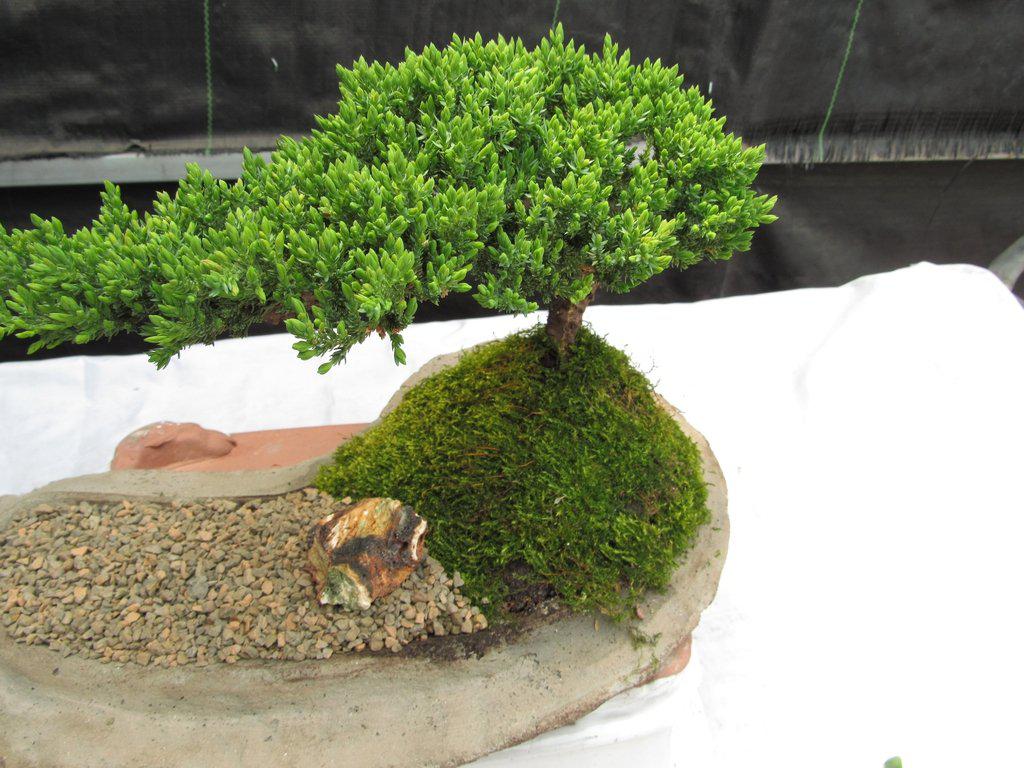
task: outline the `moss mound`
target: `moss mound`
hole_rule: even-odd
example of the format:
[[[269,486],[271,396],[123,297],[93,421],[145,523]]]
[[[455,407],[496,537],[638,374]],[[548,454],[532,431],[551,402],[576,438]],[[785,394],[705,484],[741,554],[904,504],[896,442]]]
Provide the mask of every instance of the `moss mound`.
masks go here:
[[[548,347],[543,327],[487,345],[464,356],[459,363],[419,383],[378,426],[340,447],[333,463],[322,468],[317,485],[336,496],[391,496],[411,504],[431,522],[430,551],[447,569],[461,571],[468,595],[500,606],[511,590],[551,585],[568,605],[578,609],[597,609],[617,617],[629,610],[644,590],[665,587],[680,554],[692,543],[698,527],[709,519],[698,449],[654,400],[650,382],[630,365],[626,356],[586,329],[580,332],[573,356],[555,370],[541,364]]]

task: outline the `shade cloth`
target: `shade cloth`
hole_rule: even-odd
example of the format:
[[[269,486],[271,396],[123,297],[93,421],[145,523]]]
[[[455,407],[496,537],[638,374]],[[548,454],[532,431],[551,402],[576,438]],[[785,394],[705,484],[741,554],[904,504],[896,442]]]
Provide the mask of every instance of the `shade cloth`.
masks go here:
[[[732,537],[718,597],[695,632],[693,659],[683,674],[618,696],[575,724],[479,761],[480,766],[878,766],[896,754],[910,767],[1024,764],[1019,728],[1024,708],[1020,590],[1024,582],[1024,506],[1019,489],[1024,460],[1024,311],[994,276],[979,267],[920,265],[841,286],[683,304],[594,307],[586,313],[594,329],[628,352],[656,386],[709,440],[728,478]],[[56,478],[104,470],[120,437],[156,420],[193,421],[225,432],[371,420],[408,374],[431,357],[530,326],[538,317],[504,317],[414,325],[406,331],[409,367],[394,367],[387,343],[369,342],[353,351],[347,364],[324,376],[295,358],[286,335],[234,340],[189,350],[160,373],[141,356],[70,358],[0,365],[0,493],[21,493]]]
[[[752,144],[767,142],[768,157],[796,162],[1021,156],[1024,131],[1024,82],[1019,69],[1020,40],[1024,37],[1024,7],[1013,0],[903,0],[893,3],[834,0],[794,3],[719,0],[712,2],[589,0],[330,0],[223,2],[9,0],[0,6],[0,70],[6,75],[0,93],[0,159],[69,154],[259,149],[272,148],[279,134],[306,135],[315,125],[312,116],[336,111],[338,92],[335,64],[350,65],[355,59],[396,63],[429,44],[444,46],[453,36],[520,37],[532,48],[558,20],[569,38],[599,53],[606,33],[631,52],[634,64],[650,57],[681,68],[687,82],[712,98],[727,127]]]

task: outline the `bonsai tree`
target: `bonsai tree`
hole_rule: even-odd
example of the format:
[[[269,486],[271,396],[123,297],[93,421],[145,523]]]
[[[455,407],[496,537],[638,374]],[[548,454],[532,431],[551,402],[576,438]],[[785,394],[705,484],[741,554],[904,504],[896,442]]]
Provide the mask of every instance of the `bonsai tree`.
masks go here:
[[[159,194],[152,213],[141,215],[124,205],[117,187],[107,183],[96,222],[70,235],[57,220],[34,219],[34,230],[0,231],[0,333],[35,339],[32,349],[135,332],[152,344],[151,359],[161,367],[186,346],[241,334],[263,320],[284,320],[301,358],[325,357],[323,373],[374,332],[390,338],[397,362],[404,361],[401,334],[423,302],[439,303],[451,293],[471,292],[482,306],[516,314],[547,307],[547,326],[476,351],[407,392],[401,404],[375,428],[341,446],[317,484],[337,497],[393,497],[411,505],[431,524],[430,550],[449,568],[462,572],[469,594],[492,606],[529,605],[554,590],[570,605],[623,616],[645,589],[663,587],[708,514],[699,451],[623,354],[580,325],[595,291],[626,292],[670,267],[680,269],[747,249],[756,226],[771,221],[774,199],[751,190],[765,152],[723,132],[723,121],[695,88],[684,89],[676,68],[649,61],[634,66],[609,38],[598,56],[564,40],[560,27],[531,51],[519,40],[454,39],[446,48],[411,52],[396,66],[364,62],[338,69],[341,97],[337,113],[319,119],[310,138],[282,138],[268,163],[246,151],[240,180],[229,185],[192,166],[174,195]]]
[[[561,26],[531,51],[519,40],[454,39],[449,46],[408,53],[398,66],[360,61],[338,71],[341,95],[337,113],[317,119],[318,128],[305,140],[281,139],[269,163],[246,151],[241,178],[231,185],[192,165],[173,196],[160,192],[151,213],[141,215],[125,206],[118,188],[108,182],[93,226],[68,234],[58,220],[33,217],[34,230],[0,230],[0,334],[36,339],[29,351],[133,332],[153,345],[150,357],[160,368],[186,346],[245,334],[254,323],[283,318],[302,359],[326,356],[323,373],[372,333],[389,336],[397,362],[404,361],[401,334],[423,302],[438,303],[451,293],[471,292],[483,307],[520,314],[548,307],[547,332],[557,361],[570,351],[595,291],[626,292],[666,269],[726,258],[749,247],[754,227],[770,221],[774,200],[750,189],[764,156],[763,147],[743,148],[695,87],[684,90],[678,69],[647,60],[635,67],[608,37],[599,56],[564,40]]]

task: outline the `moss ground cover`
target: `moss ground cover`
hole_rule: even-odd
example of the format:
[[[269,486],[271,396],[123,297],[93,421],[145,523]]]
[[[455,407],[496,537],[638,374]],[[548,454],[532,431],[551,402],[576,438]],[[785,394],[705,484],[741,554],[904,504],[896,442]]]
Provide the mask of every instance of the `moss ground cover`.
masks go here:
[[[460,570],[470,596],[501,606],[511,578],[552,586],[566,603],[577,609],[596,609],[616,617],[624,616],[644,590],[665,586],[677,561],[709,516],[697,448],[655,401],[649,381],[631,365],[625,355],[585,328],[579,335],[573,354],[557,368],[542,363],[550,348],[542,327],[475,349],[455,365],[418,384],[380,425],[342,446],[317,479],[320,488],[337,496],[392,496],[411,504],[431,522],[430,552],[450,570]]]

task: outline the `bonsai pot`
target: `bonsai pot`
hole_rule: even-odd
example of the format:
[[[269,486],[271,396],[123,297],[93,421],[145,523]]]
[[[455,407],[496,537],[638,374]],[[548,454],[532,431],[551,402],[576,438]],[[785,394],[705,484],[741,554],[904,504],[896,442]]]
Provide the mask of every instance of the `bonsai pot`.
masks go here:
[[[63,657],[45,647],[20,644],[0,631],[0,765],[128,766],[158,765],[233,766],[239,764],[398,766],[456,766],[571,722],[618,693],[684,667],[692,631],[714,597],[726,555],[729,529],[724,476],[706,440],[669,403],[657,400],[698,447],[708,492],[707,505],[711,518],[678,565],[665,592],[647,594],[638,608],[636,626],[563,610],[525,617],[514,630],[498,626],[470,636],[433,637],[400,653],[338,653],[329,659],[291,662],[257,660],[167,669],[103,663],[75,656]],[[330,453],[289,466],[237,471],[120,470],[58,481],[26,495],[0,501],[0,530],[8,526],[13,515],[41,504],[87,500],[98,501],[268,497],[307,487]],[[403,385],[382,412],[382,417],[394,409],[413,385],[459,360],[462,352],[434,358]],[[647,640],[636,644],[637,628]]]

